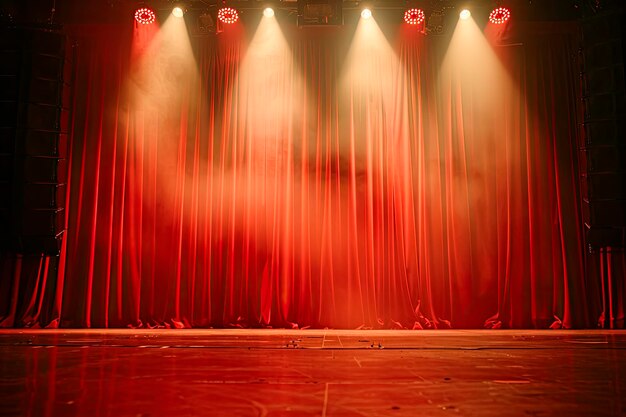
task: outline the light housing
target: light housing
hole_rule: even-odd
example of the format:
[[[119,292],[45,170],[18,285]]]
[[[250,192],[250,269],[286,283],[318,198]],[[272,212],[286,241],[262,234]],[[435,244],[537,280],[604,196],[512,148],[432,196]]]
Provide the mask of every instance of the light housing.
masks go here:
[[[404,20],[407,24],[416,25],[421,24],[425,19],[425,14],[423,10],[415,8],[414,8],[406,10],[404,16]]]
[[[498,7],[491,11],[491,12],[489,16],[489,21],[493,24],[502,24],[509,20],[511,13],[509,9],[505,7]]]
[[[237,10],[233,8],[229,7],[223,7],[218,10],[218,15],[217,13],[218,18],[222,23],[227,24],[233,24],[238,21],[239,17]]]
[[[173,8],[172,13],[175,17],[182,18],[184,14],[184,10],[180,7],[179,8],[178,6]]]
[[[156,16],[155,11],[150,8],[146,7],[137,8],[134,14],[134,17],[137,23],[146,25],[154,23],[156,20]]]

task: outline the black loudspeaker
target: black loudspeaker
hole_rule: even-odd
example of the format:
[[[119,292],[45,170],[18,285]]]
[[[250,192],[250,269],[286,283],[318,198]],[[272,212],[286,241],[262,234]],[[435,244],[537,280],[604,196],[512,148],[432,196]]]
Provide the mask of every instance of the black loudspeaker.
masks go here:
[[[626,171],[624,167],[626,160],[626,138],[625,134],[626,108],[623,35],[621,23],[624,13],[612,11],[583,20],[583,46],[581,50],[582,66],[581,79],[583,95],[584,126],[581,162],[581,189],[583,197],[583,210],[586,232],[586,240],[590,250],[606,247],[626,247]]]
[[[20,253],[58,255],[64,230],[67,165],[66,161],[70,98],[71,63],[68,58],[65,35],[52,28],[25,28],[13,27],[0,30],[0,228],[3,249]]]

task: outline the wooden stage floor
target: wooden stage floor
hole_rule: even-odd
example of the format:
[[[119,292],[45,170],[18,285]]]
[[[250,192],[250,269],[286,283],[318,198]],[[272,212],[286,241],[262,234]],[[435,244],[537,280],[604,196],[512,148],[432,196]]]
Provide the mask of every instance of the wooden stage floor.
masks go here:
[[[292,330],[0,330],[0,416],[121,416],[144,417],[167,416],[501,416],[626,416],[626,331],[510,331],[506,330],[368,331]]]

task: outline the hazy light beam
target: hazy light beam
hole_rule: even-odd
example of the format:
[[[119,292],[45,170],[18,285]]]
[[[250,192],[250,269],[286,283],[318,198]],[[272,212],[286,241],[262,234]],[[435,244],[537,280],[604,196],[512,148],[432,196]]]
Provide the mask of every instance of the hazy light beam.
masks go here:
[[[131,91],[134,102],[143,106],[153,106],[162,114],[174,110],[172,105],[180,100],[185,89],[189,88],[189,84],[197,79],[198,71],[184,20],[173,17],[168,17],[143,52],[136,57],[130,77],[132,87]]]
[[[498,111],[494,104],[510,86],[511,81],[507,72],[473,18],[470,17],[466,20],[458,20],[440,71],[440,81],[448,84],[452,82],[459,83],[464,94],[472,94],[480,109],[487,111]]]

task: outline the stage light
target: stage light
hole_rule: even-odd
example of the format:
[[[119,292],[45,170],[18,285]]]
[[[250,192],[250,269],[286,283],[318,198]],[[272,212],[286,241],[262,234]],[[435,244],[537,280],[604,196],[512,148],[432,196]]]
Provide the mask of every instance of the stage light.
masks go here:
[[[183,17],[184,13],[183,9],[180,7],[174,7],[172,11],[172,14],[176,17],[180,18]]]
[[[469,19],[469,18],[471,15],[470,11],[467,9],[463,9],[460,13],[460,19],[465,20]]]
[[[371,10],[367,8],[366,8],[361,11],[361,16],[363,19],[367,19],[371,18],[372,14]]]
[[[505,7],[498,7],[491,12],[489,16],[489,21],[494,24],[502,24],[509,20],[511,14],[509,9]]]
[[[149,8],[143,7],[136,10],[134,16],[136,21],[140,24],[151,24],[155,22],[156,18],[155,12],[151,9]]]
[[[404,15],[404,19],[406,23],[413,25],[421,24],[424,20],[425,19],[425,15],[423,11],[421,9],[417,9],[413,8],[406,11]]]
[[[263,12],[264,16],[269,18],[274,16],[275,14],[274,10],[272,8],[268,7],[266,8],[265,8]]]
[[[237,10],[233,8],[227,7],[223,7],[225,8],[220,8],[218,11],[218,19],[223,23],[227,24],[231,24],[235,23],[238,19],[239,18]]]

